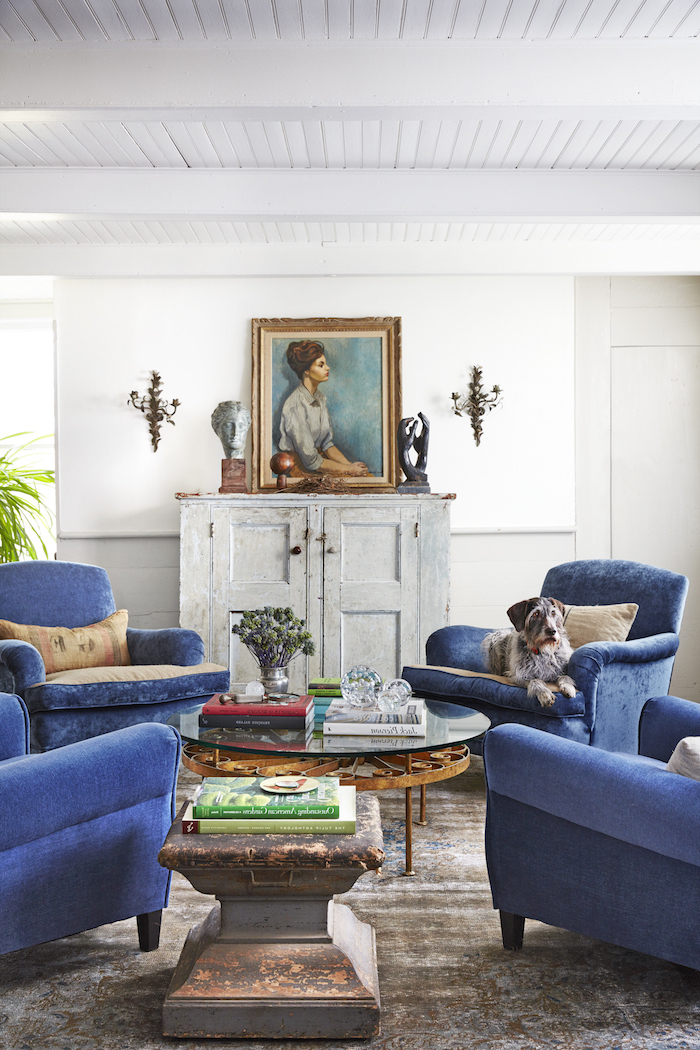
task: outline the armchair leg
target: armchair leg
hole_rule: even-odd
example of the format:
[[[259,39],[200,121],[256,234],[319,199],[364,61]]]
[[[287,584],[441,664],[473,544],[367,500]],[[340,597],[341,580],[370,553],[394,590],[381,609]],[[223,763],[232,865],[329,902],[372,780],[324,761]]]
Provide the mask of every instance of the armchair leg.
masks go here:
[[[159,943],[161,926],[162,910],[158,910],[147,913],[140,914],[136,916],[137,922],[139,945],[141,951],[146,952],[158,949]]]
[[[501,911],[499,913],[502,934],[503,948],[511,950],[520,950],[523,944],[523,940],[525,917],[502,911]]]

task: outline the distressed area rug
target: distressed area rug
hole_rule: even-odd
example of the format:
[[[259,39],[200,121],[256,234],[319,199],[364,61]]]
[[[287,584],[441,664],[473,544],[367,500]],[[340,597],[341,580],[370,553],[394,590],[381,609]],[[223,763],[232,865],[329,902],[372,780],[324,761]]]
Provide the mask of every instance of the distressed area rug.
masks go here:
[[[492,909],[483,851],[484,789],[482,760],[474,757],[471,768],[456,779],[428,787],[428,827],[414,827],[414,878],[402,876],[404,842],[403,791],[379,793],[387,854],[382,876],[367,874],[341,899],[376,930],[382,1014],[382,1034],[368,1041],[168,1040],[161,1035],[161,1006],[189,927],[207,915],[214,900],[197,893],[182,876],[174,874],[170,908],[164,913],[160,950],[144,955],[138,951],[135,919],[0,957],[0,1046],[5,1050],[130,1050],[232,1046],[252,1050],[368,1047],[372,1050],[540,1050],[700,1050],[700,973],[534,922],[526,922],[524,950],[516,954],[502,950],[497,912]],[[184,771],[179,795],[199,779]],[[55,892],[71,892],[58,884]]]

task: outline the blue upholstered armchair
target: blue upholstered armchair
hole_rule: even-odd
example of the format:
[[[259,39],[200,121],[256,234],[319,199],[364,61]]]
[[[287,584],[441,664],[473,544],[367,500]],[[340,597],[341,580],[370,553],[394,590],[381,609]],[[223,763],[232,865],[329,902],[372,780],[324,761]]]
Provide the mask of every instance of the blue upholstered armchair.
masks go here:
[[[640,720],[640,755],[606,752],[518,725],[501,725],[487,733],[483,747],[487,786],[486,855],[494,907],[500,911],[504,948],[521,948],[525,917],[700,970],[700,782],[667,770],[665,765],[679,740],[689,736],[700,737],[700,705],[672,697],[648,700]]]
[[[48,750],[137,723],[153,721],[165,722],[172,713],[229,688],[230,676],[227,667],[203,662],[204,646],[197,632],[177,628],[150,630],[126,628],[127,663],[116,666],[85,666],[47,674],[43,657],[35,645],[15,638],[0,639],[0,688],[22,696],[30,712],[32,750]],[[28,561],[0,565],[0,620],[12,624],[75,629],[101,623],[117,611],[108,575],[103,568],[78,563],[54,561]]]
[[[582,560],[558,565],[547,572],[540,594],[558,599],[568,606],[606,606],[633,603],[640,606],[626,640],[590,642],[575,649],[568,670],[579,691],[570,699],[557,692],[554,704],[546,709],[524,689],[487,674],[480,646],[489,629],[464,626],[445,627],[430,635],[426,646],[427,666],[405,666],[402,675],[420,695],[470,706],[488,715],[493,726],[506,722],[515,722],[604,749],[636,753],[639,715],[645,700],[668,693],[689,580],[679,574],[631,561],[611,560]]]
[[[158,947],[161,910],[167,906],[171,873],[159,866],[157,857],[175,813],[175,792],[181,744],[176,730],[158,723],[134,726],[38,755],[29,755],[29,716],[20,697],[0,693],[0,868],[0,954],[136,916],[140,946],[144,952]]]

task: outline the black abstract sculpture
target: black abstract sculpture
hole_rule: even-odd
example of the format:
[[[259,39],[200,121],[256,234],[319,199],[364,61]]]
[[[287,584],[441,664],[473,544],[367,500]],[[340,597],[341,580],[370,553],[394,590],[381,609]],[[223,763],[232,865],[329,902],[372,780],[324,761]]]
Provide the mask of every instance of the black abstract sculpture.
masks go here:
[[[397,431],[397,442],[401,467],[407,480],[397,487],[398,492],[414,494],[431,492],[426,471],[428,450],[430,424],[424,414],[419,412],[418,418],[408,417],[401,420]],[[413,449],[417,457],[415,463],[411,461],[410,454]],[[418,428],[422,423],[422,428],[419,433]]]

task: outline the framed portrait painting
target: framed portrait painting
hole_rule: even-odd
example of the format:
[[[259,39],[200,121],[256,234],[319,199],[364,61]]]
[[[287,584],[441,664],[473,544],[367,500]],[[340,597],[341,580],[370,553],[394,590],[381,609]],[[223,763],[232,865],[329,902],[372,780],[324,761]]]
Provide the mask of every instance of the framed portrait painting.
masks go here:
[[[362,491],[394,491],[400,476],[396,446],[396,434],[401,412],[401,319],[396,317],[381,318],[361,318],[253,319],[252,324],[253,380],[252,405],[252,491],[258,492],[276,489],[277,477],[270,468],[270,458],[278,452],[288,453],[292,461],[287,483],[290,488],[305,478],[327,475],[342,476],[343,482]]]

